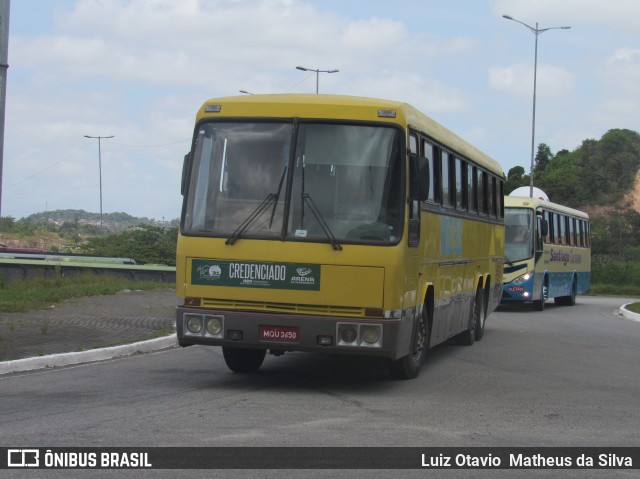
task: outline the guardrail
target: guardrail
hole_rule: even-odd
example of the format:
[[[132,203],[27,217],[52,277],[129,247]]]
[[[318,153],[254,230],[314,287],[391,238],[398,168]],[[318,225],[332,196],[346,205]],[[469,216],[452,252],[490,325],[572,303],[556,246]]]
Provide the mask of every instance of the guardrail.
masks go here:
[[[163,265],[151,264],[139,265],[129,258],[111,258],[87,256],[42,254],[22,253],[18,254],[12,253],[0,253],[0,279],[6,283],[17,280],[31,279],[40,276],[53,276],[58,275],[67,276],[89,272],[97,274],[107,274],[125,277],[130,279],[171,283],[175,283],[175,267]]]

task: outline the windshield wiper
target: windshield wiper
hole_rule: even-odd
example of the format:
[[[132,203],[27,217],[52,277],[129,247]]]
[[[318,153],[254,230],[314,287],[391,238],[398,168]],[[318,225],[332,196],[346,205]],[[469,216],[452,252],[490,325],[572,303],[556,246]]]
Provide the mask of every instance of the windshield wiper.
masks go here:
[[[232,234],[224,243],[228,245],[233,245],[243,232],[273,203],[277,203],[277,195],[273,193],[269,193],[267,196],[258,206],[236,229]]]
[[[509,265],[513,266],[513,263],[505,254],[504,259]]]
[[[276,209],[278,200],[279,199],[283,184],[283,181],[285,177],[287,171],[287,167],[285,166],[283,173],[280,180],[277,192],[275,196],[273,204],[273,208],[271,214],[269,226],[271,228],[275,214]]]
[[[304,204],[306,202],[320,225],[323,231],[329,240],[334,250],[338,251],[343,249],[342,247],[334,236],[325,220],[308,193],[304,193],[302,196],[303,202]]]

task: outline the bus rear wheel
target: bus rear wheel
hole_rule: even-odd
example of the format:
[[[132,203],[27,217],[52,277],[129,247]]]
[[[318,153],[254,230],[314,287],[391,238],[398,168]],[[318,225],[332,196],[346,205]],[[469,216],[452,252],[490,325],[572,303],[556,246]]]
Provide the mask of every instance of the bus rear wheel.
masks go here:
[[[266,350],[258,349],[248,349],[223,347],[223,355],[226,363],[229,369],[235,372],[241,373],[254,372],[260,368],[264,360],[266,354]]]
[[[392,377],[396,379],[414,379],[418,374],[425,357],[428,344],[428,309],[427,305],[424,305],[422,314],[419,316],[414,337],[411,353],[404,357],[389,363],[389,371]]]
[[[553,300],[556,304],[566,306],[573,306],[576,304],[577,288],[577,284],[574,278],[572,282],[572,286],[571,295],[567,296],[557,297]]]
[[[481,289],[478,289],[475,298],[471,311],[468,325],[468,329],[459,334],[455,338],[460,345],[471,346],[476,340],[480,340],[484,333],[484,324],[486,320],[484,301],[484,295]]]

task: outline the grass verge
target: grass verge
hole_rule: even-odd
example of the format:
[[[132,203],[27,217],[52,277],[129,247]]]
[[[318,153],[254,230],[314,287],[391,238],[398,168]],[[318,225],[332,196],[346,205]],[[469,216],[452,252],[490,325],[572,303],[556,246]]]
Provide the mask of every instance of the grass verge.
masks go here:
[[[591,296],[613,296],[636,297],[640,297],[640,285],[626,284],[591,284],[590,288],[587,294]]]
[[[38,277],[33,279],[14,281],[6,284],[0,281],[0,312],[21,312],[31,310],[41,309],[68,299],[89,296],[114,294],[125,289],[138,290],[145,290],[166,287],[173,287],[173,284],[161,283],[153,281],[141,281],[110,275],[98,275],[91,273],[86,273],[70,276]]]
[[[628,305],[626,308],[628,310],[632,312],[640,314],[640,302],[636,302],[638,303],[633,303]]]

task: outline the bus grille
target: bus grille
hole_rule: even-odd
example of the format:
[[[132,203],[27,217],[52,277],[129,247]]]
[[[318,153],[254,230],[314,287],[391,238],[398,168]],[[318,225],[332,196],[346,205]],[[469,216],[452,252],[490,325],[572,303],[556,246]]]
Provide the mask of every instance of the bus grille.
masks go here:
[[[365,317],[365,309],[356,307],[330,306],[264,302],[256,302],[237,300],[214,299],[204,298],[201,303],[203,307],[217,309],[260,311],[279,313],[300,314],[331,316]]]

